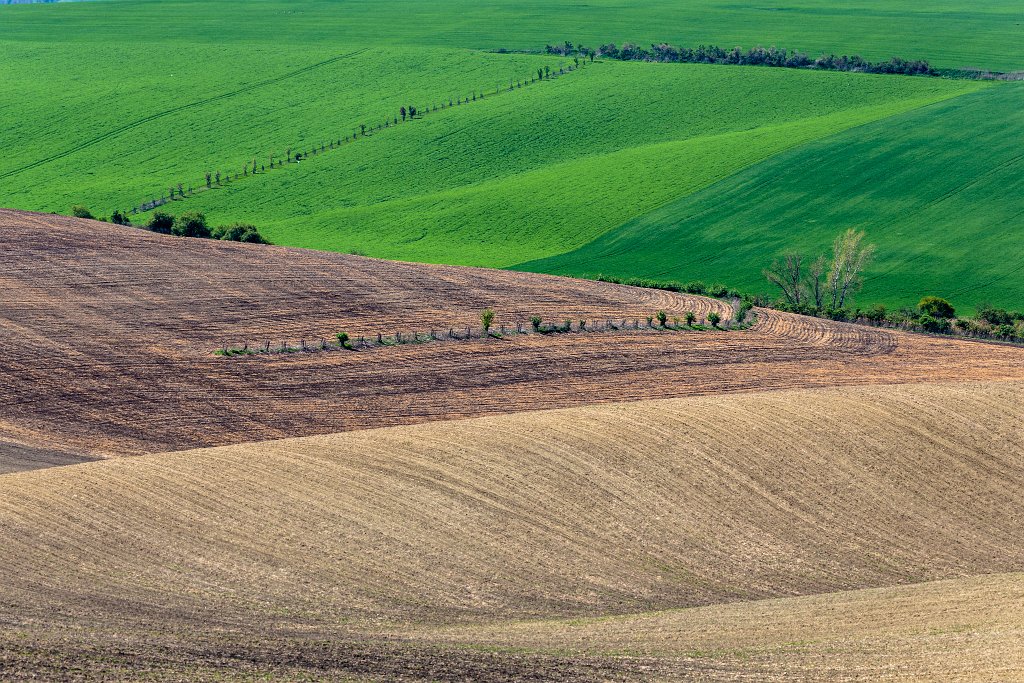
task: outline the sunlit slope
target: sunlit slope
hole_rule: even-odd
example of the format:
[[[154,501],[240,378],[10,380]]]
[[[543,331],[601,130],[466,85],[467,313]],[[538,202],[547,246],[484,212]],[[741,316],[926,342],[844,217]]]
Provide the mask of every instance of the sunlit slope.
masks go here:
[[[508,624],[492,627],[441,629],[429,636],[431,642],[459,643],[538,656],[549,653],[578,658],[615,656],[621,669],[639,665],[663,679],[735,680],[749,678],[761,681],[883,680],[916,681],[1009,681],[1024,678],[1024,574],[1007,573],[900,586],[612,617]]]
[[[284,158],[289,147],[298,151],[352,135],[362,123],[372,127],[398,115],[400,106],[423,106],[507,85],[510,79],[534,75],[538,65],[558,62],[522,55],[498,55],[464,50],[326,46],[311,42],[255,45],[247,48],[190,42],[159,50],[129,42],[70,44],[55,42],[26,43],[0,41],[0,60],[7,66],[0,82],[0,98],[4,103],[4,124],[0,129],[0,206],[69,213],[72,204],[88,204],[98,215],[126,209],[167,193],[170,186],[200,187],[206,172],[239,173],[255,158],[261,166]]]
[[[214,222],[243,219],[257,223],[275,243],[339,251],[358,250],[374,257],[499,267],[574,249],[633,217],[792,146],[978,88],[975,83],[769,69],[602,62],[546,82],[434,114],[292,167],[173,204],[172,210],[203,209]]]
[[[1018,142],[1024,137],[1024,86],[1007,84],[936,104],[811,143],[762,162],[693,195],[668,204],[623,225],[574,252],[525,265],[525,269],[582,275],[604,274],[660,278],[719,280],[746,291],[768,291],[760,272],[777,256],[791,250],[814,254],[826,251],[836,233],[851,227],[867,231],[869,241],[878,245],[877,258],[867,271],[865,288],[857,302],[909,305],[928,293],[946,297],[963,310],[985,301],[1012,307],[1019,306],[1024,285],[1024,158]]]
[[[57,7],[5,8],[3,37],[14,42],[59,36],[64,42],[103,42],[111,34],[144,37],[148,44],[175,45],[183,41],[233,46],[266,44],[427,45],[446,47],[536,49],[548,42],[581,41],[589,45],[624,41],[735,45],[778,45],[815,54],[822,51],[862,55],[872,59],[886,59],[894,55],[930,59],[940,66],[1012,70],[1022,68],[1020,6],[1013,0],[982,0],[968,4],[947,0],[921,5],[908,0],[866,0],[847,6],[825,0],[767,1],[752,5],[723,0],[700,0],[682,3],[669,0],[625,4],[611,0],[598,0],[577,5],[563,3],[444,0],[427,4],[410,0],[383,3],[366,0],[338,4],[329,0],[273,0],[261,2],[190,0],[133,1],[63,4]]]
[[[785,605],[741,606],[720,612],[634,617],[637,644],[629,646],[618,621],[494,628],[496,621],[602,616],[902,584],[1024,569],[1022,438],[1024,387],[1018,383],[849,388],[656,401],[477,419],[111,460],[0,477],[0,543],[5,550],[5,570],[0,576],[6,633],[20,633],[19,657],[36,638],[60,633],[67,653],[117,632],[125,654],[177,637],[191,641],[163,654],[165,664],[210,648],[252,664],[270,647],[278,663],[308,661],[296,653],[314,642],[319,647],[374,647],[374,634],[475,624],[487,627],[478,641],[614,653],[664,654],[708,649],[766,647],[787,630],[797,639],[870,634],[881,607],[865,606],[866,628],[856,626],[856,607],[835,603],[846,615],[811,638],[802,616],[822,619],[829,600],[799,603],[787,616]],[[582,628],[596,635],[586,646],[573,639]],[[706,624],[700,635],[685,636],[688,624]],[[324,665],[352,666],[351,659],[338,657]],[[759,635],[754,625],[769,622],[774,626]]]

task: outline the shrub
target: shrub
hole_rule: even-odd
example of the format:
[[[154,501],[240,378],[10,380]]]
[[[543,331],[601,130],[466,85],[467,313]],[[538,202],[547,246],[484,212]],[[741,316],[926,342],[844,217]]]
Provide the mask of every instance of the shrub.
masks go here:
[[[694,281],[686,284],[683,288],[686,293],[701,295],[706,293],[707,291],[706,285],[700,281]]]
[[[943,318],[937,318],[928,314],[923,314],[918,320],[919,325],[927,332],[936,333],[948,333],[951,329],[951,325],[949,321]]]
[[[89,209],[83,205],[74,205],[72,208],[72,214],[74,217],[86,219],[95,219],[95,217]]]
[[[271,244],[266,239],[261,236],[256,227],[250,224],[237,223],[227,226],[218,226],[212,232],[212,237],[215,239],[247,243],[264,244]]]
[[[695,313],[691,311],[687,311],[685,315],[686,322],[688,326],[692,326],[696,321],[696,317]]]
[[[579,330],[581,331],[585,331],[586,329],[586,320],[582,318],[579,322]]]
[[[740,323],[744,322],[749,312],[753,307],[752,302],[748,301],[744,301],[740,306],[736,313],[735,318],[736,322]]]
[[[352,350],[353,348],[348,334],[344,332],[340,332],[336,334],[336,337],[340,346],[345,349]]]
[[[537,316],[533,316],[530,320],[532,326],[534,331],[539,331],[542,321],[541,317]]]
[[[888,315],[886,307],[880,304],[876,304],[862,313],[863,317],[874,322],[881,322],[886,320]]]
[[[171,234],[174,223],[174,216],[168,213],[161,211],[157,211],[152,214],[145,228],[158,234]]]
[[[1010,324],[1001,324],[993,330],[993,334],[998,337],[1006,339],[1013,339],[1016,335],[1016,330],[1014,326]]]
[[[571,320],[565,319],[561,327],[560,332],[567,333],[571,331]]]
[[[658,322],[661,327],[665,327],[667,320],[667,315],[665,311],[659,310],[656,315]]]
[[[190,211],[183,213],[174,220],[174,224],[172,230],[172,234],[184,237],[207,238],[211,237],[211,232],[206,222],[205,214],[199,212]]]
[[[978,308],[978,318],[987,322],[992,325],[1008,325],[1012,323],[1014,317],[1008,310],[993,307],[989,304],[981,304]]]
[[[495,315],[494,311],[490,308],[486,308],[481,314],[481,321],[483,329],[485,333],[489,333],[490,328],[493,322]]]
[[[933,296],[925,296],[919,301],[918,308],[922,313],[936,318],[945,319],[953,318],[955,315],[955,309],[948,301],[942,298]]]
[[[110,222],[118,225],[129,226],[132,224],[126,214],[119,210],[115,210],[111,215]]]
[[[721,316],[717,312],[713,311],[708,314],[707,319],[712,326],[717,328],[721,320]]]

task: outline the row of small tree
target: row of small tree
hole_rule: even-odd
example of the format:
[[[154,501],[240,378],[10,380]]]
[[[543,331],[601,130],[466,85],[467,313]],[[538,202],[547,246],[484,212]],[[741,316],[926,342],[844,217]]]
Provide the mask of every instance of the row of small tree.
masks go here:
[[[595,56],[627,61],[671,62],[760,66],[907,75],[939,75],[925,60],[908,60],[898,57],[879,62],[871,62],[858,55],[849,56],[845,55],[825,54],[813,59],[803,52],[784,49],[773,46],[766,48],[758,46],[745,50],[739,46],[728,49],[713,45],[700,45],[694,48],[678,47],[665,43],[651,44],[649,49],[628,42],[619,47],[612,43],[602,45],[595,50],[566,41],[560,45],[547,45],[544,52],[568,56],[593,60]]]

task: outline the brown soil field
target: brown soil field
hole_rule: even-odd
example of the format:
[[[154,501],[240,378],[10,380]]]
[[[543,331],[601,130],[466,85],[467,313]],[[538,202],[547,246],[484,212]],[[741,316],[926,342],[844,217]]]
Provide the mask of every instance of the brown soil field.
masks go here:
[[[876,680],[1019,680],[1024,640],[1021,577],[1024,565],[1024,382],[989,382],[811,389],[649,401],[477,418],[99,461],[0,476],[0,678],[219,680],[267,676],[288,680],[335,680],[352,677],[452,680]]]
[[[102,456],[146,453],[529,410],[694,395],[820,386],[938,381],[1024,379],[1024,349],[908,335],[761,310],[754,329],[728,332],[618,332],[411,345],[365,352],[219,358],[211,353],[224,344],[317,340],[343,329],[354,336],[477,324],[480,310],[491,305],[502,323],[524,322],[536,314],[554,322],[564,319],[644,318],[663,308],[671,315],[729,309],[716,300],[593,282],[490,270],[386,262],[337,254],[166,237],[92,221],[0,210],[0,290],[0,345],[5,355],[0,370],[0,440],[47,452]]]

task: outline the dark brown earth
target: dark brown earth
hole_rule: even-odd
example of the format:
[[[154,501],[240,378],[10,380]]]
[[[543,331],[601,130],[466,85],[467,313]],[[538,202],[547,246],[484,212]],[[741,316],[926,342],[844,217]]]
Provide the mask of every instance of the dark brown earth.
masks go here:
[[[101,456],[126,455],[481,415],[619,401],[754,390],[856,384],[1024,378],[1024,349],[923,337],[761,310],[755,329],[729,332],[614,332],[419,344],[362,352],[307,353],[261,357],[221,358],[212,353],[223,345],[321,339],[343,329],[352,336],[477,325],[482,308],[494,307],[499,325],[528,321],[533,314],[555,322],[565,319],[646,318],[661,308],[678,317],[690,309],[702,318],[714,308],[728,315],[726,304],[705,298],[532,274],[379,261],[355,256],[162,236],[98,222],[12,211],[0,211],[0,290],[0,345],[6,352],[0,371],[0,439],[36,448]]]

